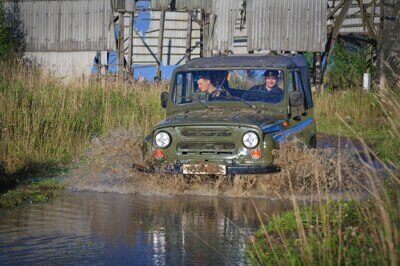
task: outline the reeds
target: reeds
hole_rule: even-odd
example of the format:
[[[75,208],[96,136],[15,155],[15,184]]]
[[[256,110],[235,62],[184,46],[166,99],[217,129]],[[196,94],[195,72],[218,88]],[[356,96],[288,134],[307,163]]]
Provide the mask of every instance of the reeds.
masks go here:
[[[359,136],[372,147],[376,154],[385,161],[391,161],[400,166],[400,138],[393,135],[399,133],[399,112],[400,95],[390,90],[375,92],[366,92],[360,89],[356,89],[339,91],[332,93],[324,93],[315,95],[315,114],[318,132],[351,137]]]
[[[71,162],[73,158],[78,157],[93,137],[100,137],[111,130],[122,129],[140,128],[141,134],[145,134],[151,130],[152,126],[164,117],[164,113],[159,104],[159,93],[166,88],[165,83],[160,85],[140,83],[128,84],[120,84],[112,81],[105,83],[94,81],[85,82],[78,80],[72,83],[64,83],[34,68],[29,68],[18,63],[12,64],[0,63],[0,165],[6,175],[30,173],[45,173],[54,168],[58,168]]]
[[[262,218],[264,224],[260,229],[250,240],[248,247],[249,257],[253,264],[275,265],[398,265],[400,250],[400,201],[399,194],[400,182],[398,168],[384,163],[379,157],[365,142],[358,131],[343,115],[344,110],[326,101],[324,109],[333,111],[329,116],[336,115],[336,119],[341,123],[342,127],[364,145],[364,159],[360,161],[359,173],[363,178],[358,175],[350,175],[346,177],[358,185],[344,192],[345,179],[342,175],[346,161],[337,164],[336,177],[342,185],[340,185],[335,196],[329,195],[321,182],[317,182],[316,191],[309,197],[308,207],[300,209],[293,187],[292,178],[287,178],[292,194],[292,204],[293,210],[275,216]],[[394,91],[387,90],[375,95],[373,99],[375,108],[371,118],[370,126],[385,126],[393,142],[397,141],[400,128],[399,115],[399,98]],[[357,107],[345,106],[353,110],[353,121],[362,121],[364,114],[358,113]],[[315,177],[323,180],[326,175],[324,169],[315,169]],[[372,165],[380,164],[384,170],[384,175]],[[361,104],[364,96],[360,94],[357,98]],[[375,118],[382,119],[385,123],[372,120]],[[343,151],[338,151],[338,161]],[[290,170],[285,173],[290,177]],[[363,103],[369,105],[368,101]]]

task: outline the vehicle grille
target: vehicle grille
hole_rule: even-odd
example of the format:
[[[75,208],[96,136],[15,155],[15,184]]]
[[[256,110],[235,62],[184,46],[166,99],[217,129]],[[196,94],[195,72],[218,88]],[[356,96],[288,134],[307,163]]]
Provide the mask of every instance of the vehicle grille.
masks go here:
[[[182,142],[177,145],[177,152],[181,154],[234,154],[236,151],[236,145],[233,143],[225,142],[227,143],[204,142]]]
[[[224,137],[231,136],[232,132],[231,130],[227,129],[201,129],[197,128],[195,129],[182,129],[181,132],[182,136],[189,137]]]

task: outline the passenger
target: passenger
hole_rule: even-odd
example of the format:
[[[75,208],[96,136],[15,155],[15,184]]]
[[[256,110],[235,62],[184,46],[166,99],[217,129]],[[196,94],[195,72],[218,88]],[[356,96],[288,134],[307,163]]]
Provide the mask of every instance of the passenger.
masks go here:
[[[265,84],[255,86],[249,89],[245,96],[244,95],[245,100],[254,101],[260,101],[272,103],[277,103],[283,100],[284,95],[284,91],[280,88],[277,85],[278,78],[279,74],[279,70],[266,70],[263,75],[265,78]]]
[[[207,74],[204,74],[200,75],[198,80],[197,82],[198,86],[198,90],[193,94],[193,101],[199,101],[201,97],[200,96],[201,93],[206,94],[207,100],[210,101],[215,101],[220,95],[222,91],[221,89],[215,87],[209,75]]]

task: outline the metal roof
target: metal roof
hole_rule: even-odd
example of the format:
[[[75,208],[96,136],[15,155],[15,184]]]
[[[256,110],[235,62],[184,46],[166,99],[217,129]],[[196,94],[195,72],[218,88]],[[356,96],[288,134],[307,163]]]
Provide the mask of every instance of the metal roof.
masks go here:
[[[198,58],[191,60],[187,63],[181,66],[177,67],[177,70],[194,69],[227,68],[254,67],[258,67],[289,68],[293,68],[299,66],[297,61],[304,62],[300,60],[294,60],[294,58],[299,56],[297,55],[233,55],[227,55],[229,56],[206,57],[202,58]]]
[[[248,33],[248,50],[267,50],[290,51],[324,51],[327,38],[327,4],[326,0],[252,0],[247,0],[247,20],[246,24]]]
[[[52,52],[75,51],[91,51],[110,50],[115,48],[115,42],[112,24],[112,9],[110,0],[67,0],[51,1],[29,0],[14,2],[5,2],[5,7],[9,10],[13,10],[18,12],[23,23],[26,34],[26,52]]]

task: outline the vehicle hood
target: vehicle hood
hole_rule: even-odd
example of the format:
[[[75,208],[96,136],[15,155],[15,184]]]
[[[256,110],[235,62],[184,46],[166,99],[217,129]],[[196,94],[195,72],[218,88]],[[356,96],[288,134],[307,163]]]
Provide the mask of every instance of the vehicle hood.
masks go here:
[[[155,130],[166,127],[181,126],[204,125],[218,125],[241,126],[259,127],[264,132],[278,123],[282,123],[283,119],[272,115],[263,110],[257,110],[251,109],[247,110],[239,109],[241,110],[221,109],[201,109],[203,110],[189,111],[176,114],[168,117],[155,126]]]

